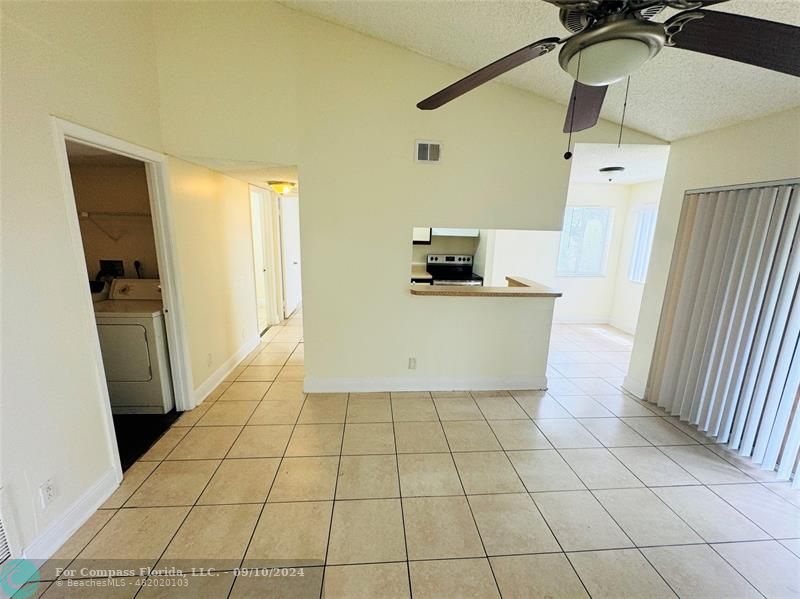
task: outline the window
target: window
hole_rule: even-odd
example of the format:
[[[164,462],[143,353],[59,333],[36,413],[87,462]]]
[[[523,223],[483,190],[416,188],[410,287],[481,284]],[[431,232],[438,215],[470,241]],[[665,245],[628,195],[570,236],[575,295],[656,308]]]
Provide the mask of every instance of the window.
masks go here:
[[[638,214],[634,240],[628,273],[628,277],[631,282],[643,284],[645,281],[652,245],[657,212],[657,206],[654,204],[643,205]]]
[[[608,241],[612,220],[612,207],[567,207],[565,211],[565,218],[561,239],[558,260],[557,272],[559,276],[605,276]]]

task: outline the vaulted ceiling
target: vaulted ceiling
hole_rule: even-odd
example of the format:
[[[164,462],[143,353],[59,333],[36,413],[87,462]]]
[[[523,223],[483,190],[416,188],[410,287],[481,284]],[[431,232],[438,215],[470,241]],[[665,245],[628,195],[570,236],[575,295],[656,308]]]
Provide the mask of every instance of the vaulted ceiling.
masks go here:
[[[558,21],[558,8],[541,0],[492,1],[452,0],[332,0],[286,0],[285,5],[398,45],[443,62],[471,71],[536,40],[552,36],[567,37],[567,32]],[[626,119],[626,125],[665,140],[674,140],[788,109],[800,105],[800,79],[752,66],[672,48],[667,48],[632,77]],[[501,77],[500,81],[567,105],[573,80],[562,71],[554,53],[536,60]],[[800,0],[732,0],[714,7],[718,10],[800,25]],[[622,113],[625,84],[621,82],[610,87],[601,117],[618,123]],[[673,13],[666,11],[656,20],[662,20]],[[455,101],[470,101],[467,95]],[[442,88],[453,81],[442,80]]]

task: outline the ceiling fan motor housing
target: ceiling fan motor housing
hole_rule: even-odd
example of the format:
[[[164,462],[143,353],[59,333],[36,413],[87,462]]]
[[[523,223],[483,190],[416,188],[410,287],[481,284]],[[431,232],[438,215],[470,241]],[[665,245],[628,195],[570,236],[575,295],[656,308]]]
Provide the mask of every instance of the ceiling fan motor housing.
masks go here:
[[[588,27],[593,20],[590,14],[582,10],[576,10],[568,8],[561,8],[559,14],[560,20],[563,26],[571,33],[579,33]]]
[[[663,24],[630,17],[606,21],[574,35],[565,42],[559,54],[559,62],[562,68],[578,81],[586,85],[601,86],[612,84],[625,78],[655,56],[664,46],[666,38]]]

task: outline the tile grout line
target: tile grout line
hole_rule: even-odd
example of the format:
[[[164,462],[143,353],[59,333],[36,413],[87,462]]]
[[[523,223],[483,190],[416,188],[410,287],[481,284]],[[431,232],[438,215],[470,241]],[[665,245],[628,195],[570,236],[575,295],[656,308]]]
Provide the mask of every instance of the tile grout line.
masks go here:
[[[117,515],[120,510],[125,509],[137,509],[133,506],[127,508],[125,507],[127,503],[145,483],[161,465],[163,462],[168,461],[167,459],[178,445],[188,433],[188,430],[176,444],[173,448],[168,451],[164,457],[158,460],[146,460],[147,463],[155,462],[158,464],[153,469],[135,488],[126,499],[122,502],[120,506],[116,508],[102,508],[102,505],[96,509],[93,515],[100,511],[113,511],[114,512],[110,518],[99,528],[81,548],[76,554],[66,565],[65,568],[67,568],[78,559],[80,555]],[[197,422],[194,423],[188,426],[176,426],[178,419],[170,425],[170,426],[147,450],[144,455],[164,437],[168,432],[174,428],[177,429],[182,429],[186,428],[190,431],[197,426]],[[235,381],[227,381],[223,380],[220,385],[226,384],[225,388],[219,396],[214,398],[208,405],[210,407],[219,400]],[[199,498],[205,490],[213,477],[216,473],[225,458],[224,456],[211,476],[198,497]],[[45,582],[49,582],[45,590],[49,589],[49,588],[60,576],[51,581],[42,581]],[[262,399],[272,387],[275,381],[271,381],[267,390],[262,398],[259,402],[264,400]],[[242,428],[231,446],[232,448],[247,423],[247,422],[242,427]],[[165,551],[174,538],[174,534],[168,542],[164,550]],[[186,517],[181,522],[181,523],[176,530],[176,534],[185,521]],[[187,513],[187,517],[195,505],[196,507],[196,500]],[[208,407],[200,417],[198,417],[198,421],[204,417]],[[163,552],[155,563],[154,567],[163,556]],[[161,507],[159,506],[137,506],[140,507]],[[182,506],[162,506],[165,507],[184,507]],[[49,559],[42,564],[42,566],[46,565]],[[134,596],[138,594],[141,590],[140,588]],[[197,409],[203,402],[194,408]],[[148,577],[147,575],[144,579],[145,581]],[[217,504],[221,506],[226,504]],[[296,351],[297,344],[296,343],[295,349]],[[252,413],[248,420],[252,417]],[[230,448],[226,454],[230,452]],[[141,461],[139,458],[137,462]],[[123,482],[124,480],[124,473],[123,475]],[[274,476],[273,481],[274,483]]]
[[[74,558],[73,558],[66,564],[65,569],[67,568],[78,559],[80,555],[88,546],[102,531],[110,523],[112,519],[114,519],[120,510],[124,509],[127,503],[135,494],[155,472],[166,459],[170,455],[174,449],[174,447],[168,451],[166,455],[162,459],[157,461],[158,465],[154,467],[152,471],[142,480],[125,500],[121,503],[119,507],[115,508],[107,508],[109,511],[113,509],[114,513],[91,537],[83,546],[77,553]],[[168,431],[172,429],[172,428],[176,426],[174,422],[153,444],[147,451],[148,451],[166,435]],[[177,428],[189,428],[189,431],[196,426],[196,423],[187,427],[175,427]],[[100,511],[105,511],[102,506],[95,510],[95,514]],[[165,547],[165,550],[172,541],[172,537]],[[184,518],[176,531],[180,528],[185,520]],[[187,435],[185,435],[176,443],[176,445]],[[178,506],[162,506],[165,507],[180,507]],[[134,596],[138,594],[141,589],[134,594]],[[209,405],[213,404],[216,400],[216,399],[209,404]],[[155,507],[153,506],[140,506],[143,507]],[[188,513],[187,511],[187,517],[189,512],[191,512],[191,507]],[[123,482],[124,480],[124,473],[123,475]],[[144,580],[148,579],[146,576]],[[50,582],[52,584],[55,580]],[[59,575],[56,579],[60,578]],[[47,586],[48,590],[50,585]],[[127,509],[133,509],[132,507]],[[44,565],[48,562],[46,562],[42,565]],[[161,556],[158,557],[161,559]],[[157,561],[155,565],[157,565]],[[139,462],[139,460],[136,461]],[[213,479],[213,473],[212,476]],[[202,490],[201,493],[202,496]]]
[[[325,553],[322,564],[322,571],[319,595],[319,599],[323,599],[325,579],[328,566],[328,554],[330,547],[332,528],[336,505],[336,496],[338,488],[339,473],[341,468],[342,457],[341,453],[344,445],[345,429],[345,423],[342,426],[342,437],[340,441],[340,447],[339,454],[337,458],[337,466],[336,475],[334,483],[333,495],[331,499],[331,511],[327,539],[325,549]],[[348,408],[349,410],[349,392],[345,398],[345,408],[343,418],[346,424]]]
[[[710,549],[717,555],[727,564],[749,584],[753,589],[763,597],[765,597],[765,594],[761,592],[750,579],[740,572],[736,566],[732,563],[722,554],[716,549],[713,544],[709,544]],[[770,542],[777,543],[776,539],[769,541],[761,541],[764,542]],[[757,541],[749,541],[752,542],[759,542]]]
[[[699,486],[705,488],[715,496],[721,500],[757,528],[769,536],[771,540],[777,540],[748,516],[731,504],[723,497],[714,491],[711,484],[702,482],[666,453],[662,451],[660,447],[656,446],[660,453],[680,468],[700,484],[696,485],[673,485],[670,487],[695,487]],[[687,522],[668,504],[662,498],[662,502],[693,530],[699,536],[705,540],[706,539]],[[730,483],[718,483],[714,486],[746,484],[750,485],[761,484],[752,478],[752,482]],[[653,493],[658,497],[661,498],[657,493]],[[792,505],[788,500],[787,504]],[[705,541],[710,544],[710,541]]]
[[[185,523],[189,516],[197,506],[197,503],[210,484],[216,474],[219,470],[226,457],[234,446],[241,435],[248,421],[251,419],[255,409],[254,409],[245,421],[231,444],[227,449],[209,478],[206,482],[202,489],[195,499],[193,504],[189,508],[186,514],[165,546],[152,568],[156,568],[162,559],[164,559],[164,555],[167,551],[169,547],[176,537]],[[135,597],[145,588],[143,584],[133,597]],[[235,583],[235,576],[231,583],[231,587],[228,592],[229,595]],[[144,582],[148,580],[154,575],[149,574],[144,578]],[[271,382],[265,394],[272,388],[274,382]],[[253,533],[258,523],[258,518],[256,518]],[[195,425],[191,427],[193,429],[197,427],[197,422]],[[160,463],[167,461],[166,458]],[[219,399],[218,397],[214,403]],[[157,467],[153,472],[159,468]],[[275,475],[277,477],[277,470]],[[169,453],[166,457],[169,457]]]
[[[502,596],[499,584],[484,541],[468,496],[459,470],[453,454],[449,439],[445,431],[435,403],[431,395],[431,402],[437,415],[439,427],[447,445],[452,463],[460,482],[462,488],[464,500],[467,506],[480,541],[484,553],[483,557],[486,561],[490,569],[496,589],[499,595]],[[472,394],[468,394],[483,415],[483,413]],[[490,428],[487,422],[486,426]]]
[[[413,590],[410,569],[409,552],[405,521],[403,498],[403,493],[399,467],[399,456],[397,452],[397,444],[395,423],[391,393],[389,393],[389,404],[392,423],[393,440],[395,452],[394,454],[397,476],[398,492],[401,511],[401,517],[403,532],[404,543],[406,554],[406,566],[409,594],[409,598],[413,599]]]
[[[496,440],[511,467],[515,473],[527,496],[532,503],[534,507],[560,549],[560,554],[564,556],[579,581],[589,597],[591,597],[589,590],[572,563],[569,559],[563,546],[539,507],[518,471],[512,460],[509,457],[505,449],[490,424],[488,426]],[[547,438],[541,430],[540,431],[531,417],[534,428],[541,433],[552,447],[552,443]],[[525,411],[512,394],[511,397],[515,404]],[[473,396],[473,400],[478,405],[478,409],[483,413],[477,401]],[[491,559],[489,561],[491,566]]]
[[[650,561],[641,549],[641,547],[636,544],[630,536],[613,516],[608,510],[604,504],[599,500],[594,492],[594,490],[586,486],[586,490],[590,493],[595,500],[608,515],[615,524],[631,542],[633,546],[639,553],[647,562],[654,570],[670,589],[677,595],[675,591],[669,583],[664,577],[661,573]],[[652,490],[631,470],[612,452],[608,448],[604,446],[607,452],[611,454],[623,467],[643,485],[643,488],[650,490],[662,503],[681,521],[701,539],[704,541],[703,545],[707,546],[714,550],[714,549],[710,542],[704,537],[687,522],[668,504],[657,494],[652,492]],[[587,485],[583,480],[569,463],[563,456],[558,448],[554,446],[554,448],[558,454],[561,458],[584,485]],[[661,454],[674,463],[691,477],[696,478],[693,476],[667,454],[660,450],[659,446],[654,446],[657,450],[658,449]],[[701,483],[698,485],[676,485],[679,486],[688,486],[692,487],[701,486],[706,488],[716,496],[720,497],[724,502],[724,498],[713,492],[713,489],[708,488],[708,486],[698,480]],[[758,528],[767,534],[763,529],[749,519],[746,515],[742,514],[743,518],[744,517],[752,523]],[[694,447],[692,446],[701,446],[703,445],[698,443],[694,443],[686,446]],[[753,587],[752,583],[743,576],[742,577]],[[776,540],[769,535],[772,541]],[[591,430],[587,432],[591,434]],[[734,509],[736,507],[730,506]],[[740,573],[736,570],[740,575]],[[513,467],[513,461],[512,464]]]
[[[747,520],[757,528],[766,534],[772,540],[778,540],[763,528],[745,513],[741,511],[723,497],[714,491],[713,486],[739,485],[742,484],[763,486],[760,482],[750,477],[752,482],[711,483],[706,483],[697,478],[676,461],[668,454],[662,451],[660,447],[656,446],[660,453],[670,460],[683,470],[690,476],[699,482],[699,485],[673,485],[678,487],[687,486],[700,486],[705,488],[715,496],[721,500],[737,513]],[[791,506],[792,504],[784,499],[780,498],[786,503]],[[746,473],[741,473],[747,476]]]
[[[632,546],[628,549],[634,549],[651,567],[670,590],[678,597],[678,595],[661,573],[653,566],[625,529],[619,523],[608,510],[604,504],[600,501],[592,490],[563,456],[558,448],[554,446],[556,452],[562,460],[584,486],[593,499],[608,516],[614,524],[630,542]],[[612,455],[615,460],[638,481],[643,485],[643,489],[648,487],[641,480],[607,448],[598,440],[608,454]],[[589,594],[589,591],[576,569],[573,562],[570,558],[568,553],[565,553],[568,561]],[[592,434],[587,428],[586,431]],[[625,549],[619,549],[624,551]]]
[[[288,438],[281,457],[279,461],[274,475],[268,489],[260,511],[256,519],[255,524],[240,561],[239,570],[243,569],[244,563],[261,519],[268,503],[269,497],[279,474],[283,463],[290,439],[307,399],[307,394],[304,394],[303,402],[292,426],[292,430]],[[237,581],[235,579],[228,592],[227,598],[229,598]]]
[[[717,455],[716,452],[712,451],[707,444],[694,442],[693,437],[682,430],[672,422],[666,417],[659,414],[653,414],[654,417],[658,417],[662,419],[667,421],[670,425],[693,441],[691,444],[685,444],[692,447],[696,446],[703,447],[716,457],[723,460],[736,470],[741,472],[750,479],[752,478],[744,471],[739,468],[736,464],[729,461],[724,458],[724,456]],[[752,520],[745,514],[741,512],[735,507],[726,500],[713,489],[712,489],[710,484],[702,483],[698,485],[661,485],[654,487],[650,487],[646,485],[642,488],[645,488],[652,492],[654,488],[655,489],[665,487],[671,488],[684,486],[689,487],[700,486],[705,487],[716,497],[720,499],[731,507],[735,512],[739,514],[754,525],[757,529],[762,530],[761,527]],[[113,514],[109,521],[115,517],[116,513],[123,509],[130,509],[125,507],[125,504],[138,490],[150,477],[160,465],[167,461],[176,461],[174,460],[169,460],[168,458],[174,450],[174,448],[168,452],[166,457],[156,461],[157,465],[150,474],[148,474],[145,478],[133,491],[120,508],[116,508],[114,516]],[[764,488],[766,488],[770,493],[774,494],[784,502],[789,505],[793,505],[791,502],[782,497],[774,491],[766,486],[763,481],[757,479],[753,479],[745,482],[737,483],[739,482],[725,483],[719,483],[714,486],[720,486],[736,484],[746,484],[753,485],[757,484]],[[628,468],[612,450],[614,448],[604,444],[600,440],[601,447],[606,449],[607,453],[612,453],[617,461],[620,462],[623,467],[630,472],[633,477],[642,482],[640,478]],[[440,417],[437,409],[437,416],[439,419],[439,424],[440,428],[445,435],[445,439],[448,445],[449,452],[434,452],[434,454],[441,453],[449,453],[452,462],[454,463],[454,456],[455,454],[449,444],[449,440],[444,432],[443,427],[443,422]],[[679,464],[670,456],[663,451],[662,446],[655,445],[661,455],[665,457],[683,471],[686,472],[684,468]],[[401,455],[397,453],[397,447],[396,434],[394,441],[395,449],[394,453],[398,475],[398,488],[400,484],[399,475],[399,455]],[[460,472],[458,472],[458,467],[454,464],[457,473],[465,495],[455,495],[452,497],[458,497],[465,496],[469,506],[469,495],[467,495],[461,479]],[[501,449],[511,464],[519,479],[519,472],[516,471],[516,468],[509,458],[509,450],[506,450],[500,443]],[[411,561],[421,561],[419,560],[410,560],[408,557],[408,547],[406,541],[406,548],[407,556],[406,562],[408,570],[409,582],[410,586],[410,569],[408,565]],[[526,420],[532,421],[534,425],[538,431],[538,427],[535,420],[523,407],[522,409],[528,417]],[[338,482],[338,471],[340,470],[342,458],[348,454],[344,454],[340,448],[339,457],[339,466],[337,469],[337,484]],[[239,431],[234,442],[234,444],[239,437],[243,431],[245,426],[247,426],[252,416],[252,413],[251,415]],[[489,426],[493,433],[496,439],[497,435],[491,425],[493,421],[487,420],[485,417],[483,420],[479,420],[479,422],[485,422]],[[216,402],[220,401],[222,396],[224,395],[227,390],[227,387],[226,390],[212,401],[209,403],[209,407],[213,406]],[[178,427],[173,425],[174,428],[188,428],[190,431],[196,427],[200,428],[204,428],[203,425],[200,425],[196,423],[187,427]],[[631,540],[629,536],[609,513],[608,515],[615,524],[622,530],[623,534]],[[707,541],[701,543],[695,543],[675,545],[675,546],[694,545],[705,545],[709,546],[711,543]],[[599,489],[587,489],[590,493],[594,499],[600,503],[595,493]],[[222,462],[226,459],[228,459],[228,455],[230,452],[230,447],[228,451],[222,459],[215,470],[215,474],[219,468]],[[477,528],[477,523],[471,509],[471,504],[470,508],[474,523],[481,539],[483,545],[483,540],[480,534],[480,529]],[[583,426],[579,418],[572,415],[567,419],[576,421],[579,425]],[[666,504],[662,498],[656,494],[660,502],[665,505],[670,511],[675,512],[670,506]],[[756,542],[754,541],[726,541],[724,542],[719,542],[718,544],[730,543],[749,542]],[[289,439],[290,439],[295,427],[296,428],[299,417],[299,415],[295,420]],[[347,426],[346,417],[345,418],[345,422],[343,424],[343,432],[342,445],[343,447],[344,436],[344,432]],[[98,531],[92,538],[92,540],[96,537],[99,532],[103,530],[108,523],[107,521]],[[554,447],[552,448],[559,456],[563,461],[563,457],[558,448]],[[402,508],[403,496],[402,489],[399,489],[399,493],[401,501],[401,514],[402,512]],[[777,539],[771,535],[767,533],[768,539],[773,542],[777,542]],[[678,518],[680,520],[686,524],[690,529],[694,531],[694,529],[690,526],[677,514],[675,514]],[[212,476],[209,480],[201,493],[204,492],[214,475],[213,473]],[[392,415],[393,434],[395,431],[395,427],[394,416]],[[277,471],[276,474],[273,478],[270,488],[271,489],[274,484],[275,480],[277,476]],[[483,494],[473,494],[476,495],[488,495],[501,494],[499,493],[487,493]],[[473,558],[440,558],[443,559],[475,559]],[[618,416],[617,414],[613,414],[613,417],[617,418],[618,420],[622,420],[622,417]],[[267,502],[266,499],[262,505],[262,514]],[[589,430],[587,429],[590,435],[596,438],[598,437]],[[517,398],[512,395],[511,396],[516,402],[518,406],[519,404]],[[197,502],[190,507],[190,512],[197,504]],[[264,397],[262,396],[258,403],[265,401]],[[405,538],[405,522],[403,522],[404,534],[404,540]],[[565,461],[570,469],[574,472],[574,469]],[[328,546],[330,543],[330,526],[329,529],[329,533]],[[374,454],[353,454],[356,455],[376,455]],[[604,380],[603,377],[585,377],[588,378],[600,378]],[[286,448],[284,448],[284,459],[286,456]],[[167,548],[172,541],[172,539],[167,543]],[[634,548],[639,549],[641,548],[634,544]],[[278,381],[270,381],[271,385]],[[335,494],[337,492],[334,492],[334,502],[336,501]],[[549,523],[544,519],[545,522],[549,528]],[[714,549],[715,553],[719,554],[714,547],[711,548]],[[506,419],[500,419],[500,421],[509,421]],[[471,452],[456,452],[459,453],[473,453]],[[218,504],[221,505],[235,505],[233,504]],[[332,509],[331,520],[333,516],[333,505]],[[666,545],[655,545],[655,547],[664,546]],[[252,362],[255,356],[248,361]],[[545,439],[548,437],[542,432]],[[561,553],[566,555],[562,548]],[[484,552],[486,555],[485,545],[484,543]],[[601,507],[606,508],[601,502]],[[395,563],[393,562],[380,562],[383,563]],[[258,353],[263,353],[264,349],[263,349]],[[231,383],[228,381],[228,389]],[[557,399],[554,398],[556,402],[560,404]],[[524,419],[512,419],[521,421]],[[91,539],[84,547],[90,543],[91,543]],[[382,455],[393,455],[391,454],[379,454]],[[289,440],[287,440],[287,448],[289,443]],[[529,450],[518,450],[521,451],[531,451]],[[281,462],[279,464],[283,462],[283,458],[281,458]],[[303,407],[305,404],[305,400],[304,398]],[[645,556],[643,557],[650,563]],[[295,347],[296,348],[298,344],[296,342]],[[557,544],[559,540],[556,538]],[[641,546],[646,548],[649,546]],[[727,560],[722,559],[727,563]],[[180,439],[179,441],[176,445],[180,443]],[[578,479],[581,480],[579,476],[578,475]],[[256,527],[257,527],[258,522],[257,520]],[[251,542],[252,540],[252,533],[251,535]],[[488,560],[488,553],[486,556]],[[752,585],[749,580],[748,583]],[[199,418],[202,419],[203,415]],[[171,507],[177,507],[175,506],[168,506]],[[570,377],[564,377],[568,379]],[[390,400],[390,406],[391,404],[391,398]],[[428,451],[423,453],[429,453]],[[331,527],[332,525],[332,519],[331,521]],[[178,529],[180,531],[180,525]],[[326,555],[327,553],[327,547],[326,549]],[[642,554],[641,550],[639,554]],[[747,579],[743,575],[743,578]],[[496,582],[496,576],[495,578],[495,584]],[[153,507],[151,506],[145,506],[148,507]],[[433,402],[435,407],[435,402]],[[278,469],[279,472],[280,465]],[[253,533],[254,535],[255,528]],[[346,402],[346,406],[348,405]],[[530,495],[530,491],[528,494]],[[162,556],[163,558],[163,551]],[[523,484],[524,487],[524,481]],[[248,545],[249,548],[249,542]],[[559,545],[560,548],[560,542]]]

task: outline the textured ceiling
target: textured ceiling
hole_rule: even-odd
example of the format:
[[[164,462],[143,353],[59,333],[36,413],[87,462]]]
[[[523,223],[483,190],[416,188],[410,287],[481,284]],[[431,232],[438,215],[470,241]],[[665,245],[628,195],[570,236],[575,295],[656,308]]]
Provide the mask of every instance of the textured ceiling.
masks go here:
[[[443,62],[472,71],[535,40],[553,36],[567,37],[568,33],[559,22],[557,8],[541,0],[489,1],[457,0],[332,0],[286,0],[283,4],[415,51]],[[631,127],[665,140],[673,140],[726,126],[800,105],[800,79],[752,66],[667,47],[632,77],[626,122]],[[500,81],[566,104],[572,84],[571,78],[561,70],[554,52],[502,76]],[[732,0],[715,8],[729,12],[800,25],[800,0]],[[624,82],[610,87],[602,114],[603,118],[619,123],[624,95]],[[665,11],[659,21],[674,13]],[[453,81],[442,80],[442,88]]]
[[[612,184],[619,185],[635,184],[663,179],[666,171],[669,149],[668,145],[646,145],[624,144],[619,147],[615,144],[595,144],[579,143],[575,145],[570,172],[570,183],[608,183],[609,175],[598,172],[600,168],[611,166],[622,166],[626,170],[612,176]]]

